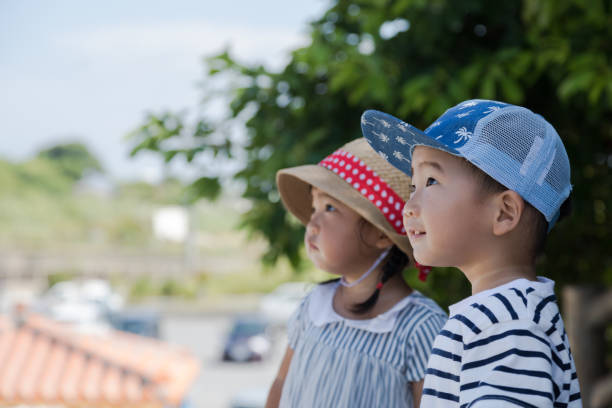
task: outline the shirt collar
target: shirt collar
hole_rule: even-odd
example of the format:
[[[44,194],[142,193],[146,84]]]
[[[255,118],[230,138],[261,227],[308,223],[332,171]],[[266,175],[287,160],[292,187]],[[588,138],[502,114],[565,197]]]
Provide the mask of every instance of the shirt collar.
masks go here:
[[[409,295],[404,298],[387,311],[371,319],[359,320],[348,319],[339,315],[333,308],[333,297],[339,285],[337,282],[326,284],[318,285],[314,288],[309,301],[308,310],[309,317],[315,326],[319,327],[325,324],[339,322],[343,322],[347,326],[372,332],[379,333],[389,332],[393,329],[398,313],[410,303],[413,302],[420,293],[415,290]]]
[[[497,293],[509,288],[524,289],[532,287],[539,292],[553,292],[555,282],[547,278],[538,276],[537,281],[533,281],[523,278],[517,279],[497,287],[483,291],[464,299],[450,306],[449,307],[449,319],[460,313],[467,307],[475,303],[479,303],[485,298],[495,293]]]

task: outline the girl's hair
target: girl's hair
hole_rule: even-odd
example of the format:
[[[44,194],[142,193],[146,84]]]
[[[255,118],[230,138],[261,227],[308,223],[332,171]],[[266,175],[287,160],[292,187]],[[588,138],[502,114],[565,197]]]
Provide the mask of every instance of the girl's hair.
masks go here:
[[[380,282],[384,285],[390,278],[404,270],[409,263],[410,259],[406,254],[395,245],[393,245],[390,250],[382,267],[382,274]],[[380,293],[380,289],[376,288],[372,295],[368,299],[363,302],[352,305],[349,309],[356,314],[365,314],[373,308],[377,302]],[[327,284],[339,281],[341,278],[336,278],[320,283],[323,284]]]

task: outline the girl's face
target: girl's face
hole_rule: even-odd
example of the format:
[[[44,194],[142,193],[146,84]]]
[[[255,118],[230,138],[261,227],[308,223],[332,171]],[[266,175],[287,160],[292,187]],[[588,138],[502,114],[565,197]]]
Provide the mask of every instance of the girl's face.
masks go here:
[[[312,197],[312,212],[311,217],[306,227],[305,244],[308,256],[317,267],[330,273],[347,276],[353,275],[358,276],[372,264],[381,250],[379,242],[382,235],[387,246],[389,239],[370,223],[366,222],[354,211],[337,200],[318,189],[313,187],[311,191]]]

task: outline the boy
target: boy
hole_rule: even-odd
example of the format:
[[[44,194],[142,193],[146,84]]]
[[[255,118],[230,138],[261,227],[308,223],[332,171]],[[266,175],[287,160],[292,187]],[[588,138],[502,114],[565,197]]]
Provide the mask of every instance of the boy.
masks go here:
[[[450,307],[450,319],[436,338],[426,374],[421,407],[582,407],[575,367],[553,290],[554,282],[535,275],[535,258],[541,250],[547,234],[558,219],[568,211],[571,187],[569,161],[564,147],[555,129],[541,117],[524,108],[494,101],[468,100],[448,110],[423,132],[385,113],[367,110],[362,117],[362,130],[372,147],[392,164],[412,177],[413,191],[403,210],[404,223],[417,261],[424,265],[458,267],[472,284],[472,296]]]

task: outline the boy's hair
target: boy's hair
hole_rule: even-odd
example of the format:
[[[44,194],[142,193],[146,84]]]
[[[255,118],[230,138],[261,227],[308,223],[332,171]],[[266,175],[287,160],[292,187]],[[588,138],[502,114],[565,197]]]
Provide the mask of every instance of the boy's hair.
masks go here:
[[[525,207],[523,216],[528,218],[528,236],[532,238],[530,248],[531,256],[535,259],[544,252],[549,226],[543,214],[525,200]],[[469,169],[474,177],[481,193],[485,195],[500,193],[509,189],[501,184],[486,173],[467,160],[462,158],[461,162],[465,167]],[[569,215],[571,212],[571,194],[564,202],[560,209],[560,214],[557,222]]]

